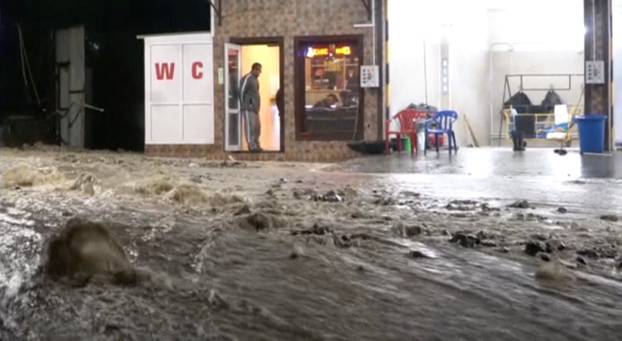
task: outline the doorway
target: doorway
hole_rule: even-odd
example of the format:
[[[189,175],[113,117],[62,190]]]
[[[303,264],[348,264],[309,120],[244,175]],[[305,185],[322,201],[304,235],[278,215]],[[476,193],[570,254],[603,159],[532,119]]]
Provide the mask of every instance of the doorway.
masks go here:
[[[239,109],[239,80],[251,70],[252,64],[257,62],[262,64],[262,72],[259,78],[259,88],[261,105],[259,115],[261,130],[259,141],[264,152],[282,152],[284,148],[284,113],[280,112],[277,102],[277,93],[281,87],[283,78],[283,59],[282,38],[274,39],[236,39],[225,45],[225,63],[226,67],[225,84],[226,92],[225,125],[225,151],[249,152],[246,122]]]

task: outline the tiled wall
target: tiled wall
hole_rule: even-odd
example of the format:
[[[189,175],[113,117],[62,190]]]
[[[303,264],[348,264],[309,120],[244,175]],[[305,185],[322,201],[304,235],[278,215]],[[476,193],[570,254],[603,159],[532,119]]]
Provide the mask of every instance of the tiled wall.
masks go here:
[[[294,52],[294,36],[348,35],[363,35],[364,53],[364,64],[371,64],[373,55],[372,32],[371,28],[354,28],[354,24],[368,22],[367,11],[360,0],[227,0],[222,2],[223,20],[215,25],[214,50],[214,60],[215,80],[219,68],[224,68],[224,43],[234,38],[271,37],[284,37],[284,55],[285,133],[285,153],[267,154],[265,156],[253,154],[237,154],[240,158],[259,159],[264,158],[309,161],[335,161],[353,157],[358,155],[348,149],[346,141],[336,142],[295,141],[295,129]],[[194,151],[195,155],[217,158],[223,155],[224,127],[224,85],[215,84],[215,137],[216,145],[190,148],[185,147],[147,146],[146,153],[153,155],[176,155],[175,149],[179,148],[180,154],[174,156],[183,156]],[[377,107],[378,93],[377,89],[366,89],[364,97],[364,135],[367,140],[377,140],[378,111]]]

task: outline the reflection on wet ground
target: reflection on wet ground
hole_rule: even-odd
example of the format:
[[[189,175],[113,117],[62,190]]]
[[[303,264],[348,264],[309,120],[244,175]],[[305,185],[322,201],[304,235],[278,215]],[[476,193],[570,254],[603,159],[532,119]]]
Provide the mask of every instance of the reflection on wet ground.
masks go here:
[[[108,153],[75,153],[54,150],[4,153],[1,158],[0,223],[0,339],[33,340],[61,339],[298,340],[523,340],[536,337],[551,340],[617,340],[622,329],[621,276],[619,204],[621,183],[615,179],[583,178],[575,172],[560,178],[551,173],[526,175],[470,172],[415,174],[362,174],[355,167],[376,167],[377,159],[358,160],[339,166],[258,163],[212,162],[196,160],[149,159],[139,155]],[[42,274],[48,240],[75,216],[105,224],[136,267],[152,273],[152,279],[129,288],[98,281],[77,289],[50,280]]]
[[[412,156],[407,153],[400,155],[396,153],[388,157],[384,155],[356,159],[334,167],[338,169],[366,173],[433,174],[457,174],[481,177],[494,176],[548,176],[558,178],[613,178],[622,179],[622,153],[602,154],[587,154],[581,155],[577,149],[568,149],[569,153],[562,156],[554,153],[553,149],[543,148],[533,148],[523,152],[514,152],[509,148],[461,148],[457,154],[450,155],[446,150],[438,154],[431,152],[427,156],[419,155]]]

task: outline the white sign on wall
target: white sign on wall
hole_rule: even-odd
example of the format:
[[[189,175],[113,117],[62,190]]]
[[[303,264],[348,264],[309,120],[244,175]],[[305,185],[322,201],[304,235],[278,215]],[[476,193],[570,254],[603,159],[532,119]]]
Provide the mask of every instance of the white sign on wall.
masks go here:
[[[605,84],[605,66],[604,61],[600,60],[598,61],[586,61],[585,68],[585,80],[586,84]]]
[[[189,34],[181,35],[149,36],[144,38],[145,44],[145,144],[214,144],[214,104],[213,55],[212,34]]]
[[[379,69],[378,65],[362,65],[360,68],[360,77],[361,87],[366,88],[375,88],[379,87],[380,83],[379,78]]]

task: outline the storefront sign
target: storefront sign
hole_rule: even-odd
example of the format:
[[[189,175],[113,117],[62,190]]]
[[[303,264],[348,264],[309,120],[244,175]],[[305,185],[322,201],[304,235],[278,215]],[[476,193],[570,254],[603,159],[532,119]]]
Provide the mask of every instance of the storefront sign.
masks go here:
[[[329,47],[320,47],[322,48],[314,47],[308,47],[305,54],[306,58],[310,58],[327,56],[331,55]],[[351,55],[351,46],[342,46],[344,47],[339,47],[335,49],[334,54],[344,56]]]

